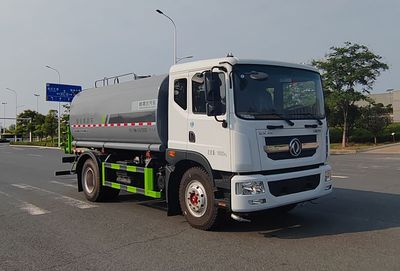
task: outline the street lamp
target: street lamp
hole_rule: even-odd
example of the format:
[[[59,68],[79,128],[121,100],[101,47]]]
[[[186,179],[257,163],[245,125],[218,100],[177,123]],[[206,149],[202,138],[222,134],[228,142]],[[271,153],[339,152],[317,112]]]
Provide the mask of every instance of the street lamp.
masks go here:
[[[15,112],[16,116],[15,121],[15,138],[14,136],[15,143],[17,140],[17,116],[18,118],[17,109],[18,109],[17,102],[18,98],[16,97],[18,96],[16,91],[12,89],[8,88],[5,89],[12,92],[15,94],[16,101],[15,102]]]
[[[40,95],[35,93],[33,95],[36,97],[37,101],[36,108],[36,112],[39,113],[38,108],[38,102]]]
[[[58,147],[62,146],[61,145],[61,129],[60,124],[61,126],[60,121],[60,110],[61,112],[60,106],[60,102],[58,102]],[[56,72],[57,72],[58,76],[58,82],[60,85],[61,81],[61,77],[60,74],[58,70],[50,66],[46,65],[45,67],[50,69]]]
[[[6,122],[5,111],[5,107],[7,103],[8,102],[2,102],[3,107],[4,105],[3,114],[3,118],[4,122],[3,120],[4,128],[3,132],[4,130],[5,132],[6,126]]]
[[[173,63],[176,64],[178,62],[177,57],[177,32],[175,22],[168,16],[161,11],[162,10],[157,9],[156,12],[164,16],[172,22],[174,29],[174,39],[173,43],[174,49]]]

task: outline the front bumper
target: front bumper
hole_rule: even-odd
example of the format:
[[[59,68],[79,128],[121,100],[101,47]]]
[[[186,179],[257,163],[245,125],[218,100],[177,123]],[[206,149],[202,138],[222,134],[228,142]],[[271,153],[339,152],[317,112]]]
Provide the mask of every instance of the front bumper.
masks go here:
[[[307,170],[287,173],[270,175],[263,175],[259,174],[255,175],[236,175],[231,178],[231,210],[234,212],[251,212],[264,210],[286,205],[311,200],[328,194],[332,192],[332,180],[326,181],[325,178],[325,172],[330,171],[331,167],[328,165],[323,165],[318,168]],[[304,177],[314,175],[319,175],[319,183],[317,187],[311,190],[278,196],[274,196],[270,191],[268,183],[273,182]],[[265,193],[261,193],[254,195],[246,195],[236,194],[236,183],[251,181],[262,181],[265,189]]]

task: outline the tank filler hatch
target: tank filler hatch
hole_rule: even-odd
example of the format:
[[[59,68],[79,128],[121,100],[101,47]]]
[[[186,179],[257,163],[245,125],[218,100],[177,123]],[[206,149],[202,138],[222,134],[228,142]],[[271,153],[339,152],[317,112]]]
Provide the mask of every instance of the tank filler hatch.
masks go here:
[[[121,78],[129,80],[128,77],[129,77],[134,80],[136,80],[151,77],[151,75],[138,75],[132,72],[133,73],[128,73],[110,77],[105,77],[102,79],[96,80],[94,86],[95,84],[95,88],[102,87],[110,85],[119,84]]]

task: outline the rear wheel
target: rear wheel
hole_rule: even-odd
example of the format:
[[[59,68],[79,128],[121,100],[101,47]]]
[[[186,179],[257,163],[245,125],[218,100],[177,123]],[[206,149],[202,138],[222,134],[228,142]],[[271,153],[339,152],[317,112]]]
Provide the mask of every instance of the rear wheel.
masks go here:
[[[220,211],[217,206],[214,205],[215,201],[214,190],[209,176],[205,170],[199,167],[193,167],[186,171],[183,176],[180,185],[179,192],[180,206],[185,217],[190,225],[196,228],[204,230],[209,230],[213,228],[217,225],[217,221],[220,216]]]
[[[96,202],[98,201],[111,200],[116,198],[119,194],[119,190],[108,187],[102,186],[100,179],[100,175],[99,168],[97,163],[91,159],[87,159],[84,163],[81,173],[82,187],[86,198],[90,201]]]

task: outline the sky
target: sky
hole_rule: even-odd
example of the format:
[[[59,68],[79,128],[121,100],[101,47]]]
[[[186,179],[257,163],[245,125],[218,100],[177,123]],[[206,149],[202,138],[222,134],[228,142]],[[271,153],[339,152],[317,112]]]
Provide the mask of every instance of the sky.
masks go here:
[[[332,46],[341,46],[346,41],[363,44],[382,57],[391,70],[383,72],[374,85],[373,92],[382,92],[388,89],[400,89],[400,40],[399,29],[400,1],[396,0],[252,0],[245,1],[233,0],[204,0],[200,1],[180,0],[149,0],[145,1],[129,0],[0,0],[0,119],[5,109],[1,103],[5,102],[6,117],[15,117],[15,95],[4,88],[16,89],[18,96],[18,113],[27,109],[36,110],[37,100],[33,93],[39,94],[38,107],[40,113],[45,114],[51,109],[56,109],[58,104],[45,101],[45,82],[58,82],[57,72],[44,67],[49,64],[61,73],[61,83],[79,85],[85,88],[93,87],[94,81],[103,77],[133,72],[140,74],[166,74],[173,61],[173,28],[170,21],[154,11],[160,9],[175,21],[177,28],[177,42],[178,57],[193,55],[193,60],[222,57],[229,53],[241,58],[265,59],[299,63],[310,63],[312,59],[322,59]]]

